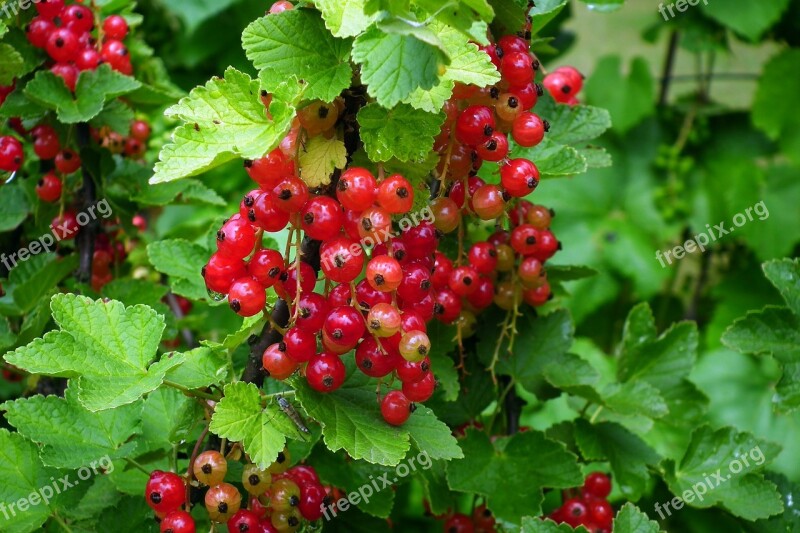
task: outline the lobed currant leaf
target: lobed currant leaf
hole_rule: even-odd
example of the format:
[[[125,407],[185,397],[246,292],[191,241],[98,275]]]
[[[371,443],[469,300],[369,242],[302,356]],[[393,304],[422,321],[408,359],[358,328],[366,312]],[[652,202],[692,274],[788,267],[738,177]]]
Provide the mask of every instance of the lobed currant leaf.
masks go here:
[[[375,104],[371,104],[359,110],[358,117],[361,137],[370,160],[374,162],[382,162],[394,159],[404,162],[423,159],[431,151],[435,137],[438,133],[445,118],[443,113],[428,113],[414,108],[406,104],[400,104],[390,110]]]
[[[194,300],[208,299],[208,294],[200,271],[208,260],[208,251],[201,246],[182,239],[172,239],[153,242],[147,248],[148,258],[155,269],[163,274],[170,276],[170,282],[174,293]]]
[[[328,139],[320,134],[306,142],[299,155],[299,162],[301,169],[301,178],[309,187],[313,188],[329,184],[333,173],[335,169],[344,169],[347,164],[347,150],[343,141],[337,138]]]
[[[0,86],[10,85],[14,79],[24,73],[24,61],[21,55],[9,44],[0,43]]]
[[[141,449],[139,455],[144,451],[167,450],[171,449],[175,442],[183,442],[189,440],[193,429],[199,424],[203,417],[202,407],[192,398],[182,392],[172,388],[162,387],[150,393],[140,407],[141,413]],[[190,388],[205,386],[192,384],[186,386]],[[172,377],[168,372],[168,380],[173,381]]]
[[[374,22],[375,17],[365,13],[366,0],[317,0],[314,5],[321,13],[327,27],[334,36],[340,38],[357,36],[367,29]]]
[[[614,519],[613,528],[614,532],[627,533],[658,533],[661,531],[657,522],[650,520],[646,514],[638,509],[635,505],[629,502],[622,506]]]

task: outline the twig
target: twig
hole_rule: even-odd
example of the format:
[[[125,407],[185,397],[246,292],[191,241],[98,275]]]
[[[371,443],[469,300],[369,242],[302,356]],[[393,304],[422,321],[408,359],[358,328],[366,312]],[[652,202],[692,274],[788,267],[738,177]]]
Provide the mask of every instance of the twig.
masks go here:
[[[661,88],[659,100],[659,105],[664,107],[667,103],[669,94],[669,87],[676,58],[679,41],[679,34],[677,31],[673,31],[670,36],[664,67],[663,74],[661,81]]]

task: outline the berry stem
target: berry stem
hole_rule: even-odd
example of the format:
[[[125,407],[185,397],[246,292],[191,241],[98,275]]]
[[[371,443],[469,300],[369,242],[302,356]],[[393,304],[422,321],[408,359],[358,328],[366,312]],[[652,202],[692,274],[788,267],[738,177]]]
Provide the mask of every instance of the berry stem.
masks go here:
[[[55,514],[51,515],[54,520],[60,525],[62,529],[70,533],[72,533],[72,530],[64,520],[64,519],[60,517],[57,513],[53,513]],[[149,471],[148,474],[149,476]]]
[[[193,390],[174,382],[168,380],[164,380],[163,383],[165,385],[174,388],[183,392],[187,395],[202,398],[206,400],[217,402],[220,401],[221,398],[212,394],[208,393],[198,390]]]
[[[151,471],[147,469],[136,461],[130,458],[126,457],[125,460],[127,463],[149,476],[151,473]]]

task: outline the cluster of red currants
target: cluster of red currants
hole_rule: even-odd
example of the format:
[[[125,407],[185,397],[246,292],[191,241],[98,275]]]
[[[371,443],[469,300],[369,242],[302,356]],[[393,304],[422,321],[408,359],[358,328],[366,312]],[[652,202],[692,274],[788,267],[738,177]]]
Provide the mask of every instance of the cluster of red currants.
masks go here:
[[[579,494],[565,494],[562,506],[551,513],[548,517],[558,523],[565,523],[574,528],[582,525],[592,533],[611,533],[614,515],[613,509],[607,500],[612,488],[611,480],[609,476],[601,472],[593,472],[587,476]]]
[[[94,141],[99,145],[113,153],[134,159],[140,159],[144,154],[147,148],[147,144],[151,134],[151,129],[149,124],[143,120],[134,120],[130,126],[129,133],[127,136],[112,130],[107,126],[98,129],[92,128],[90,133]]]
[[[544,77],[543,84],[556,102],[563,103],[573,106],[578,104],[577,94],[582,90],[584,81],[583,75],[574,67],[564,66],[557,69]]]
[[[299,465],[289,468],[290,457],[285,449],[267,469],[262,469],[254,464],[245,465],[240,482],[246,492],[247,498],[244,503],[242,495],[237,487],[224,481],[228,472],[228,460],[218,451],[208,451],[196,456],[190,472],[200,485],[208,487],[203,500],[211,522],[218,524],[226,524],[229,532],[254,533],[284,533],[296,531],[307,521],[315,521],[321,519],[323,509],[335,489],[323,486],[315,470],[308,465]],[[195,521],[186,507],[188,486],[184,478],[172,472],[153,471],[150,476],[145,493],[146,500],[160,521],[161,533],[195,533]]]
[[[123,42],[129,31],[128,23],[122,16],[112,15],[104,19],[99,28],[95,28],[95,11],[79,3],[69,5],[63,0],[49,0],[34,3],[38,14],[26,27],[27,38],[32,45],[45,50],[53,63],[50,69],[54,74],[62,78],[67,86],[74,91],[80,72],[95,69],[102,63],[107,63],[113,69],[127,75],[132,75],[133,69],[128,49]]]

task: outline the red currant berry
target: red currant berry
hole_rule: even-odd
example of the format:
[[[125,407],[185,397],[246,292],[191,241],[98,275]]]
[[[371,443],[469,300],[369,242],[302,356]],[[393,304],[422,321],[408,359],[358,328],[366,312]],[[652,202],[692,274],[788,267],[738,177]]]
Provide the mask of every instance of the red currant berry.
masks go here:
[[[400,302],[402,312],[412,312],[418,314],[423,320],[427,322],[433,319],[435,314],[435,302],[433,293],[429,293],[423,300],[415,303]]]
[[[236,532],[247,533],[258,533],[260,528],[259,523],[259,519],[257,515],[251,511],[245,509],[241,509],[229,519],[227,523],[228,531],[232,533]]]
[[[392,304],[386,303],[379,303],[371,307],[366,319],[367,325],[371,333],[381,338],[393,336],[400,331],[402,322],[400,313]]]
[[[269,10],[269,14],[277,14],[286,11],[294,9],[294,7],[292,3],[286,0],[279,0],[272,4]]]
[[[561,73],[554,72],[544,78],[543,85],[557,102],[564,103],[568,102],[577,92],[570,84],[573,80],[571,76]]]
[[[555,214],[553,210],[540,205],[535,205],[530,208],[526,214],[526,221],[538,229],[549,229]]]
[[[59,152],[56,156],[54,162],[57,170],[63,175],[67,175],[77,171],[81,166],[81,160],[79,155],[72,150],[67,148]]]
[[[530,110],[534,107],[538,101],[538,97],[544,93],[540,86],[530,83],[523,86],[510,88],[509,92],[517,98],[520,104],[520,111]]]
[[[268,376],[280,381],[287,379],[299,368],[299,364],[289,356],[286,351],[286,345],[283,343],[276,343],[269,346],[264,352],[262,356],[262,365]]]
[[[212,522],[222,523],[226,522],[240,510],[242,497],[238,490],[233,486],[227,483],[222,483],[208,490],[205,496],[205,504],[209,517]]]
[[[256,231],[248,221],[243,219],[238,215],[224,224],[217,234],[217,246],[219,253],[229,257],[243,259],[251,254],[256,243]]]
[[[325,393],[332,392],[340,387],[344,383],[346,376],[346,367],[337,354],[323,353],[310,360],[306,369],[306,377],[310,386],[317,391]]]
[[[518,276],[523,286],[527,288],[531,288],[539,285],[543,273],[543,269],[541,261],[533,256],[523,258],[518,268]]]
[[[275,149],[263,158],[255,160],[246,160],[244,164],[246,170],[249,176],[265,190],[273,190],[283,178],[296,174],[294,161],[289,158],[285,155],[279,149]]]
[[[406,303],[413,303],[421,301],[425,296],[429,294],[432,286],[430,271],[419,262],[415,261],[403,266],[403,273],[402,280],[397,289],[398,296]]]
[[[364,251],[360,243],[345,237],[340,237],[323,243],[320,250],[321,264],[321,269],[326,277],[332,281],[339,283],[349,283],[354,280],[361,274],[364,264]]]
[[[0,137],[0,170],[8,172],[15,172],[20,168],[24,161],[24,152],[22,144],[16,138],[8,136]]]
[[[523,197],[533,192],[539,184],[540,176],[539,172],[535,164],[526,159],[519,158],[510,160],[507,164],[501,167],[501,183],[507,193],[513,197]]]
[[[352,298],[352,292],[349,284],[341,284],[334,287],[328,294],[328,299],[329,307],[332,308],[338,307],[346,305],[350,305]]]
[[[431,282],[434,288],[441,288],[448,287],[450,276],[454,268],[453,262],[446,256],[442,253],[437,251],[435,254],[435,260],[434,269],[431,278]]]
[[[285,178],[275,187],[274,192],[278,201],[278,207],[289,213],[295,213],[300,211],[307,202],[309,198],[309,191],[307,185],[299,178],[295,176],[289,176]]]
[[[264,191],[255,200],[253,207],[248,213],[248,220],[268,232],[277,232],[285,228],[288,223],[290,218],[290,214],[282,209],[276,194],[271,191]]]
[[[61,146],[57,134],[53,128],[47,125],[41,125],[34,128],[31,132],[34,142],[34,151],[39,158],[43,160],[49,160],[55,158],[61,150]],[[0,146],[2,146],[2,141],[0,138]],[[1,148],[0,153],[2,153]]]
[[[402,176],[397,174],[388,177],[381,183],[378,191],[377,198],[378,204],[391,214],[404,214],[409,212],[413,206],[414,196],[414,191],[412,185]]]
[[[435,228],[445,234],[457,230],[461,220],[460,207],[451,199],[444,196],[433,201],[430,207],[434,217],[434,222]]]
[[[51,72],[62,79],[69,90],[74,93],[80,71],[76,66],[70,63],[57,63],[50,68]]]
[[[490,274],[497,268],[497,251],[495,246],[485,241],[477,243],[471,247],[468,253],[468,261],[479,274]]]
[[[297,363],[309,362],[317,353],[317,341],[315,335],[298,327],[293,327],[288,330],[284,336],[283,341],[286,347],[285,352],[291,359]]]
[[[72,211],[66,211],[60,216],[54,218],[51,224],[54,233],[59,240],[71,240],[76,238],[81,226],[78,223],[76,214]]]
[[[92,12],[89,8],[77,4],[73,4],[65,8],[60,15],[62,26],[66,27],[71,30],[76,34],[79,35],[92,31],[94,24],[94,17]]]
[[[584,82],[584,76],[576,68],[569,66],[564,66],[556,69],[554,72],[565,76],[568,80],[569,86],[573,89],[573,93],[576,94],[582,90]]]
[[[421,315],[413,311],[403,310],[401,321],[401,328],[403,332],[408,332],[417,330],[427,332],[427,326],[426,322]]]
[[[358,224],[358,228],[359,236],[365,244],[370,241],[370,245],[384,242],[391,234],[392,226],[391,214],[381,207],[372,207],[361,213]]]
[[[483,532],[494,531],[496,521],[491,511],[484,504],[475,508],[472,515],[474,523],[478,530]]]
[[[234,281],[245,276],[247,272],[245,263],[240,259],[233,258],[216,253],[210,257],[208,264],[202,269],[202,274],[208,289],[217,293],[226,294],[228,293]]]
[[[612,507],[607,500],[595,500],[587,503],[589,518],[602,529],[611,529],[614,517],[614,512]]]
[[[398,349],[401,356],[405,361],[416,362],[421,362],[430,352],[431,344],[428,336],[424,331],[416,330],[412,330],[403,334],[400,340]]]
[[[138,140],[143,143],[146,143],[149,139],[151,134],[151,130],[150,126],[146,121],[142,120],[135,120],[131,123],[130,130],[130,136]]]
[[[361,212],[372,206],[375,201],[378,188],[377,183],[373,175],[366,169],[358,167],[354,167],[345,171],[341,176],[337,185],[336,194],[339,201],[344,208],[352,211]]]
[[[574,528],[576,528],[581,525],[588,517],[586,504],[581,500],[577,498],[572,498],[563,503],[561,512],[564,522]]]
[[[420,381],[426,377],[430,372],[431,363],[429,358],[427,356],[420,361],[409,361],[404,358],[397,366],[396,370],[398,378],[403,382],[415,383]]]
[[[496,185],[488,184],[480,187],[475,193],[471,200],[471,206],[477,216],[482,220],[493,220],[499,217],[505,212],[506,204],[506,198],[501,188]]]
[[[192,466],[195,478],[201,483],[207,486],[215,486],[223,482],[228,470],[227,462],[224,456],[219,452],[215,450],[209,450],[197,456]]]
[[[510,52],[506,51],[502,60],[501,67],[501,71],[503,78],[509,82],[511,86],[524,86],[532,82],[535,74],[533,60],[531,56],[528,52]]]
[[[37,48],[45,48],[50,34],[55,31],[56,27],[52,20],[42,17],[35,17],[26,28],[27,38],[32,45]]]
[[[381,402],[381,413],[385,421],[391,425],[396,426],[402,426],[409,418],[413,409],[412,405],[408,398],[400,391],[393,390],[385,395]]]
[[[507,35],[500,38],[497,43],[503,50],[505,55],[515,53],[525,53],[529,52],[529,43],[524,39],[516,35]]]
[[[67,28],[58,28],[49,35],[45,48],[48,54],[53,60],[60,63],[72,61],[78,54],[80,47],[78,37],[74,32]]]
[[[436,381],[433,373],[428,373],[423,379],[417,382],[403,382],[402,391],[412,402],[422,403],[428,400],[434,393],[436,385]]]
[[[55,202],[61,197],[62,191],[62,182],[53,172],[46,174],[42,178],[38,183],[36,189],[36,194],[42,201],[49,202]]]
[[[495,293],[494,288],[494,284],[490,278],[482,276],[477,281],[476,286],[477,284],[476,290],[469,295],[466,299],[471,306],[478,310],[484,309],[490,306],[493,302]]]
[[[339,233],[342,228],[342,217],[340,205],[332,198],[325,196],[317,196],[312,198],[306,203],[301,212],[302,227],[304,231],[310,238],[322,241],[334,238]]]
[[[263,249],[256,251],[247,266],[247,272],[261,284],[265,289],[271,287],[276,284],[279,280],[284,267],[284,261],[282,256],[279,251],[268,249]]]
[[[60,15],[65,5],[64,0],[40,0],[40,2],[34,4],[37,11],[41,16],[51,20]]]
[[[397,289],[401,284],[403,277],[403,271],[399,262],[393,258],[388,256],[378,256],[372,258],[367,265],[366,274],[366,278],[370,285],[375,289],[382,292],[391,292]]]
[[[358,304],[367,310],[380,303],[390,303],[392,299],[390,292],[383,292],[376,289],[365,279],[359,282],[356,287],[356,297]]]
[[[470,295],[477,287],[478,273],[472,266],[462,266],[454,269],[450,277],[448,284],[450,289],[456,294],[463,297]]]
[[[365,332],[365,324],[363,315],[355,308],[351,306],[344,306],[333,309],[328,315],[323,326],[323,333],[327,335],[333,343],[343,348],[342,353],[352,350],[358,343]]]
[[[533,255],[536,251],[538,230],[530,224],[524,224],[519,226],[512,231],[510,243],[515,252],[523,256]]]
[[[379,342],[369,335],[357,347],[355,353],[355,360],[358,367],[363,373],[370,377],[379,378],[385,377],[395,370],[398,360],[385,341]]]
[[[473,147],[480,145],[488,139],[493,133],[496,126],[493,112],[489,107],[473,105],[467,108],[459,115],[456,126],[456,137],[458,141],[465,145]]]
[[[186,489],[183,479],[175,473],[158,471],[151,472],[145,491],[145,498],[147,503],[152,509],[158,513],[165,514],[177,510],[185,503]]]
[[[444,288],[436,291],[434,295],[434,315],[439,321],[445,324],[451,324],[457,319],[461,312],[462,308],[461,301],[457,294],[448,288]]]
[[[486,142],[478,146],[476,150],[481,159],[492,162],[499,162],[506,158],[509,152],[508,138],[503,132],[495,132]]]
[[[537,245],[533,255],[541,261],[544,262],[551,258],[560,250],[561,246],[553,233],[549,230],[538,230],[536,237],[537,241]]]
[[[195,533],[196,529],[194,520],[188,512],[184,511],[172,511],[166,515],[160,524],[160,533]]]
[[[474,533],[475,529],[472,521],[468,516],[461,514],[454,514],[444,523],[444,533]]]
[[[266,304],[266,293],[264,287],[256,280],[249,276],[235,281],[231,286],[229,292],[229,304],[232,310],[241,316],[246,317],[254,316],[262,311]]]
[[[402,239],[405,245],[407,252],[407,256],[409,260],[430,258],[436,250],[438,245],[438,240],[435,227],[429,222],[425,221],[409,229],[403,233]]]
[[[327,495],[325,489],[318,482],[314,483],[308,483],[300,485],[301,493],[298,509],[304,518],[309,521],[315,521],[321,519],[325,500]]]
[[[545,134],[549,129],[549,123],[541,119],[538,115],[528,112],[522,112],[514,121],[512,129],[512,136],[517,144],[524,147],[534,147],[541,143]]]
[[[100,52],[103,60],[109,64],[111,68],[122,73],[127,73],[130,69],[130,58],[128,49],[120,40],[107,40],[103,45]]]
[[[301,295],[299,302],[299,314],[296,325],[302,329],[315,334],[320,331],[329,312],[328,303],[325,297],[316,293],[306,293]]]
[[[611,492],[612,486],[610,477],[606,474],[601,472],[592,472],[586,477],[583,488],[587,493],[597,498],[607,498]]]
[[[108,16],[103,23],[103,31],[107,39],[112,39],[120,41],[123,41],[127,36],[129,29],[127,22],[122,16],[116,15]]]

